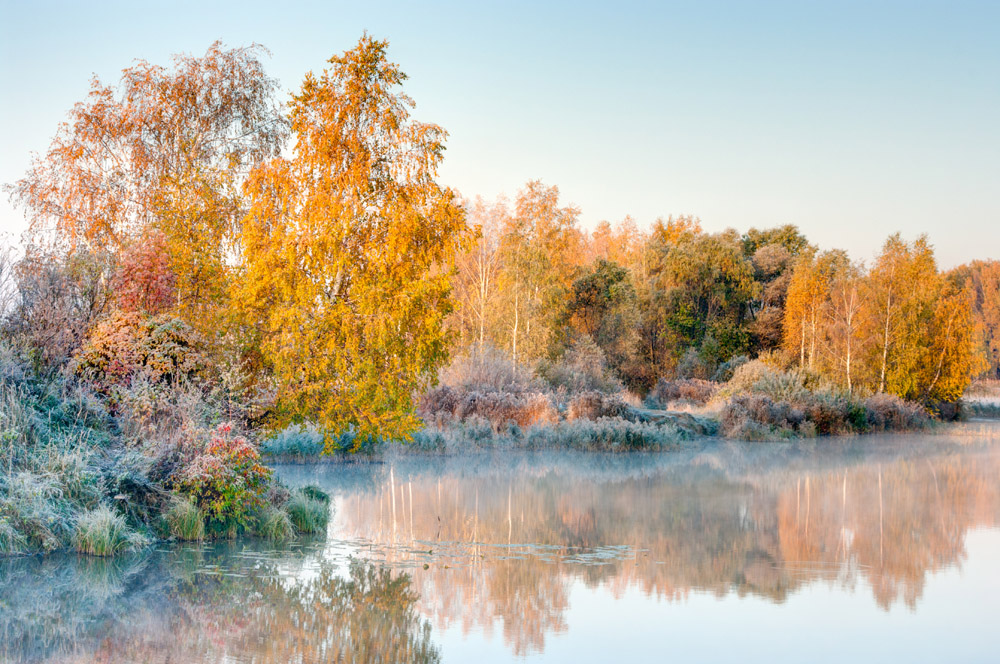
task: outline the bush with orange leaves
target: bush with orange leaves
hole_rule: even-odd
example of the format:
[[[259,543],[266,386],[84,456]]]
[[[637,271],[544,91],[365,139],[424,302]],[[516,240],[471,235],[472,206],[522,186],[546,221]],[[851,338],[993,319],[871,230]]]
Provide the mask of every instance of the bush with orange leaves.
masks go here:
[[[192,499],[207,518],[209,529],[212,533],[233,535],[250,527],[254,518],[265,506],[265,496],[271,481],[272,471],[262,464],[257,447],[242,436],[232,436],[232,425],[227,423],[218,426],[206,448],[179,471],[176,478],[176,489]]]
[[[103,395],[114,398],[117,389],[128,385],[136,376],[141,375],[154,384],[172,385],[197,376],[205,369],[207,362],[192,329],[180,319],[166,314],[147,316],[136,312],[116,311],[99,322],[93,329],[71,363],[72,372],[92,385]]]

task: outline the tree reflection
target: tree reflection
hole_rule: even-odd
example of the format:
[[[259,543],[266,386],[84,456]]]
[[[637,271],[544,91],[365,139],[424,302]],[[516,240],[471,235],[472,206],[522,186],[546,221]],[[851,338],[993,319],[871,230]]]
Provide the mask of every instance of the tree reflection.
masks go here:
[[[3,605],[0,609],[1,660],[15,662],[221,662],[235,659],[241,662],[439,662],[441,657],[431,641],[431,626],[414,610],[417,597],[406,574],[397,574],[361,561],[352,561],[345,577],[326,562],[293,575],[283,574],[264,556],[239,558],[246,555],[223,546],[209,551],[192,550],[135,561],[94,561],[82,558],[2,560]],[[225,574],[209,573],[220,566]],[[295,564],[294,556],[281,564]]]
[[[702,454],[698,462],[715,470],[694,472],[690,466],[663,473],[612,473],[581,478],[577,472],[540,469],[534,473],[444,473],[388,470],[375,489],[351,492],[341,501],[341,534],[374,541],[390,565],[411,567],[422,598],[421,608],[439,626],[492,631],[499,622],[506,643],[516,655],[544,651],[546,635],[564,630],[570,583],[576,580],[620,596],[631,587],[671,601],[695,591],[760,596],[780,603],[802,586],[822,580],[850,589],[863,584],[885,611],[897,602],[916,607],[929,573],[960,563],[965,557],[965,533],[976,526],[997,526],[1000,513],[1000,454],[890,455],[884,459],[832,455],[793,471],[785,464],[761,471]],[[414,557],[429,542],[436,555]],[[428,570],[414,563],[430,560]]]

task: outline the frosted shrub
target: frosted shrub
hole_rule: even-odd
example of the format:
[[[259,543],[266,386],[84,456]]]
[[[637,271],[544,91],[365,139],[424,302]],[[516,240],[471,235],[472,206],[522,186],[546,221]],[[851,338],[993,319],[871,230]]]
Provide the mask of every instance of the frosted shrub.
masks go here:
[[[653,389],[647,396],[646,401],[647,405],[653,408],[668,408],[671,404],[678,403],[700,406],[705,404],[711,400],[719,389],[719,385],[711,381],[699,379],[686,379],[668,380],[661,378]]]
[[[605,417],[627,418],[631,414],[631,409],[623,399],[616,395],[607,395],[597,391],[590,391],[572,397],[567,404],[566,419],[571,421],[581,419],[594,420]]]
[[[539,381],[535,378],[529,368],[514,362],[512,358],[504,352],[489,345],[481,347],[473,347],[466,353],[455,357],[449,365],[441,370],[439,376],[440,385],[458,390],[471,391],[517,393],[528,391],[537,391],[540,387]]]
[[[271,455],[278,456],[311,457],[320,455],[324,448],[324,436],[314,424],[292,424],[274,436],[263,441],[261,445],[261,452]]]
[[[894,395],[882,393],[874,395],[865,399],[863,403],[866,410],[866,417],[870,429],[877,431],[887,431],[926,428],[931,424],[931,419],[927,412],[918,404],[908,402]]]

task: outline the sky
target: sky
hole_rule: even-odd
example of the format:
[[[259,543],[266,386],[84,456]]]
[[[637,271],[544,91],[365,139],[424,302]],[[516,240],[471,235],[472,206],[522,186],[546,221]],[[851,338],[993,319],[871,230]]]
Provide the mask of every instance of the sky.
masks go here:
[[[843,1],[545,2],[239,2],[187,1],[69,2],[0,0],[0,182],[11,183],[26,171],[32,152],[43,153],[68,110],[86,96],[92,75],[111,83],[137,58],[166,65],[173,53],[202,54],[215,39],[233,47],[257,42],[272,51],[266,66],[288,95],[299,88],[306,71],[321,71],[329,57],[353,47],[364,31],[390,42],[389,55],[410,77],[404,90],[416,101],[415,119],[442,125],[450,134],[440,180],[468,197],[513,195],[533,178],[559,187],[562,201],[579,206],[584,228],[630,215],[642,225],[670,215],[698,215],[707,231],[796,224],[822,249],[845,248],[857,259],[870,261],[889,234],[928,235],[944,268],[978,258],[1000,259],[1000,2]],[[17,235],[26,227],[22,214],[0,193],[0,230]]]

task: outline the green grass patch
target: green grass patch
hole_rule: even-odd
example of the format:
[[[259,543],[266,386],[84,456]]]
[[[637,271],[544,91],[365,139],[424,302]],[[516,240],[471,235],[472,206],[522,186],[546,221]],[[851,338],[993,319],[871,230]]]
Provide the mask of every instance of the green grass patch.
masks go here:
[[[111,508],[105,505],[101,505],[96,508],[84,512],[78,517],[73,539],[74,548],[81,553],[97,556],[112,556],[131,551],[139,550],[148,545],[148,540],[145,536],[130,529],[124,517],[115,513]]]
[[[303,533],[317,533],[325,529],[329,518],[329,507],[328,502],[309,496],[305,490],[300,489],[293,492],[285,508],[292,523],[297,531]]]

